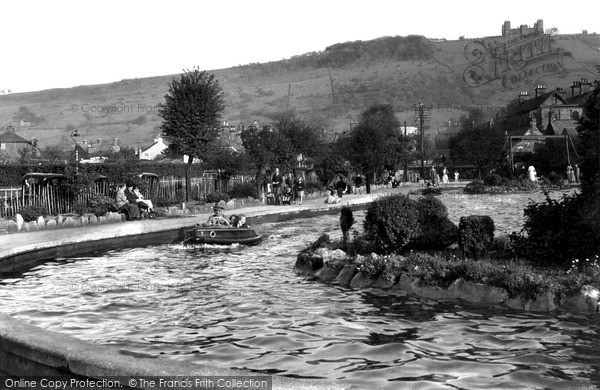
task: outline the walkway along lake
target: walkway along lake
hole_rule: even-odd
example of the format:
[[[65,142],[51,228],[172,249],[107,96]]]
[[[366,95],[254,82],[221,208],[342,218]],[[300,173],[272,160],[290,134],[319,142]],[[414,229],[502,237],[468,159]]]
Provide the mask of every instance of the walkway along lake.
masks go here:
[[[101,256],[56,260],[37,267],[16,278],[0,281],[1,311],[38,326],[99,343],[117,346],[124,350],[178,360],[224,367],[245,368],[263,373],[327,379],[356,388],[398,388],[425,384],[469,389],[530,387],[551,388],[587,387],[600,383],[600,325],[596,316],[533,314],[473,306],[455,302],[437,302],[371,289],[358,291],[324,284],[297,276],[291,271],[298,252],[324,232],[339,237],[339,217],[334,215],[260,225],[256,228],[268,236],[259,246],[222,249],[163,245],[105,253]],[[523,201],[531,195],[495,200],[495,210],[503,209],[502,215],[512,215],[507,204],[515,201],[515,215],[522,215]],[[460,200],[464,195],[448,194],[441,198],[447,204],[453,221],[459,219],[452,210],[463,210]],[[469,197],[462,203],[477,207],[476,198]],[[519,225],[506,222],[506,229],[518,230]],[[493,204],[481,196],[481,207]],[[486,214],[475,210],[468,214]],[[364,212],[356,212],[358,220]]]

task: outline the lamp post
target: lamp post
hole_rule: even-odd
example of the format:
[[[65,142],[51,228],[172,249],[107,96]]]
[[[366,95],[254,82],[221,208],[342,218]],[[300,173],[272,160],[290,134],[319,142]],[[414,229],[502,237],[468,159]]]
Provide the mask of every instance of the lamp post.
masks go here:
[[[79,162],[78,149],[78,145],[76,139],[75,141],[75,137],[79,136],[77,128],[71,132],[71,137],[75,144],[75,159],[77,164]]]

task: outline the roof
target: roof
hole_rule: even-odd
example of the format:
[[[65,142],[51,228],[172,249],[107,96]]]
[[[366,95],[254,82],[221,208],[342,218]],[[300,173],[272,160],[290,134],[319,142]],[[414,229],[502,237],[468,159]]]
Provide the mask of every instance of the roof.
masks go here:
[[[8,131],[0,135],[0,142],[3,143],[25,143],[29,144],[30,142],[23,138],[10,131]]]
[[[572,137],[576,137],[578,134],[577,128],[578,126],[578,121],[574,120],[552,120],[548,125],[545,131],[545,135],[564,135],[565,133]]]
[[[550,97],[555,96],[564,103],[562,104],[567,104],[567,100],[554,90],[550,92],[544,93],[537,97],[523,101],[510,112],[508,116],[515,116],[525,114],[537,109],[547,101]]]
[[[570,105],[574,105],[581,106],[585,105],[593,93],[593,90],[567,99],[567,103]]]

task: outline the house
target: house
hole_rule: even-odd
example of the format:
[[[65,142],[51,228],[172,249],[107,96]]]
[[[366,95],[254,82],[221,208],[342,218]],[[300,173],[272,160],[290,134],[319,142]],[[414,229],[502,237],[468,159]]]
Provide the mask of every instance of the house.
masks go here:
[[[18,152],[20,149],[29,147],[33,143],[20,136],[15,134],[14,126],[9,125],[6,132],[0,134],[0,153],[2,153],[7,160],[15,160],[19,158],[19,154]]]
[[[592,93],[592,84],[587,78],[573,83],[570,96],[561,88],[547,92],[545,86],[539,84],[535,89],[535,97],[529,98],[528,92],[520,92],[519,101],[507,115],[507,132],[509,136],[520,136],[533,131],[531,124],[533,119],[535,128],[543,135],[558,135],[567,134],[572,137],[577,136],[577,127],[579,119],[583,113],[583,108]]]
[[[145,148],[140,147],[138,153],[139,159],[144,160],[154,160],[158,156],[162,155],[162,152],[168,148],[163,139],[161,135],[158,135],[154,140],[153,144]]]

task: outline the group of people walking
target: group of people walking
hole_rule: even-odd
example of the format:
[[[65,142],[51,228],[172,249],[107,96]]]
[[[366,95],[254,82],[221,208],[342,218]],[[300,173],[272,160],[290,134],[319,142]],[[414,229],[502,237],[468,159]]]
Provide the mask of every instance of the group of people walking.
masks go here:
[[[283,175],[277,167],[274,172],[271,176],[271,181],[267,183],[267,187],[271,190],[266,191],[274,198],[274,202],[281,204],[285,203],[294,204],[298,198],[299,200],[299,204],[303,204],[304,195],[306,184],[305,179],[302,173],[295,175],[293,171]]]
[[[440,182],[446,185],[450,183],[449,174],[449,170],[443,165],[441,174],[442,172],[441,178],[435,167],[432,164],[430,171],[430,179],[432,185],[436,186],[440,184]],[[455,170],[454,175],[454,182],[458,184],[459,178],[459,172]]]

